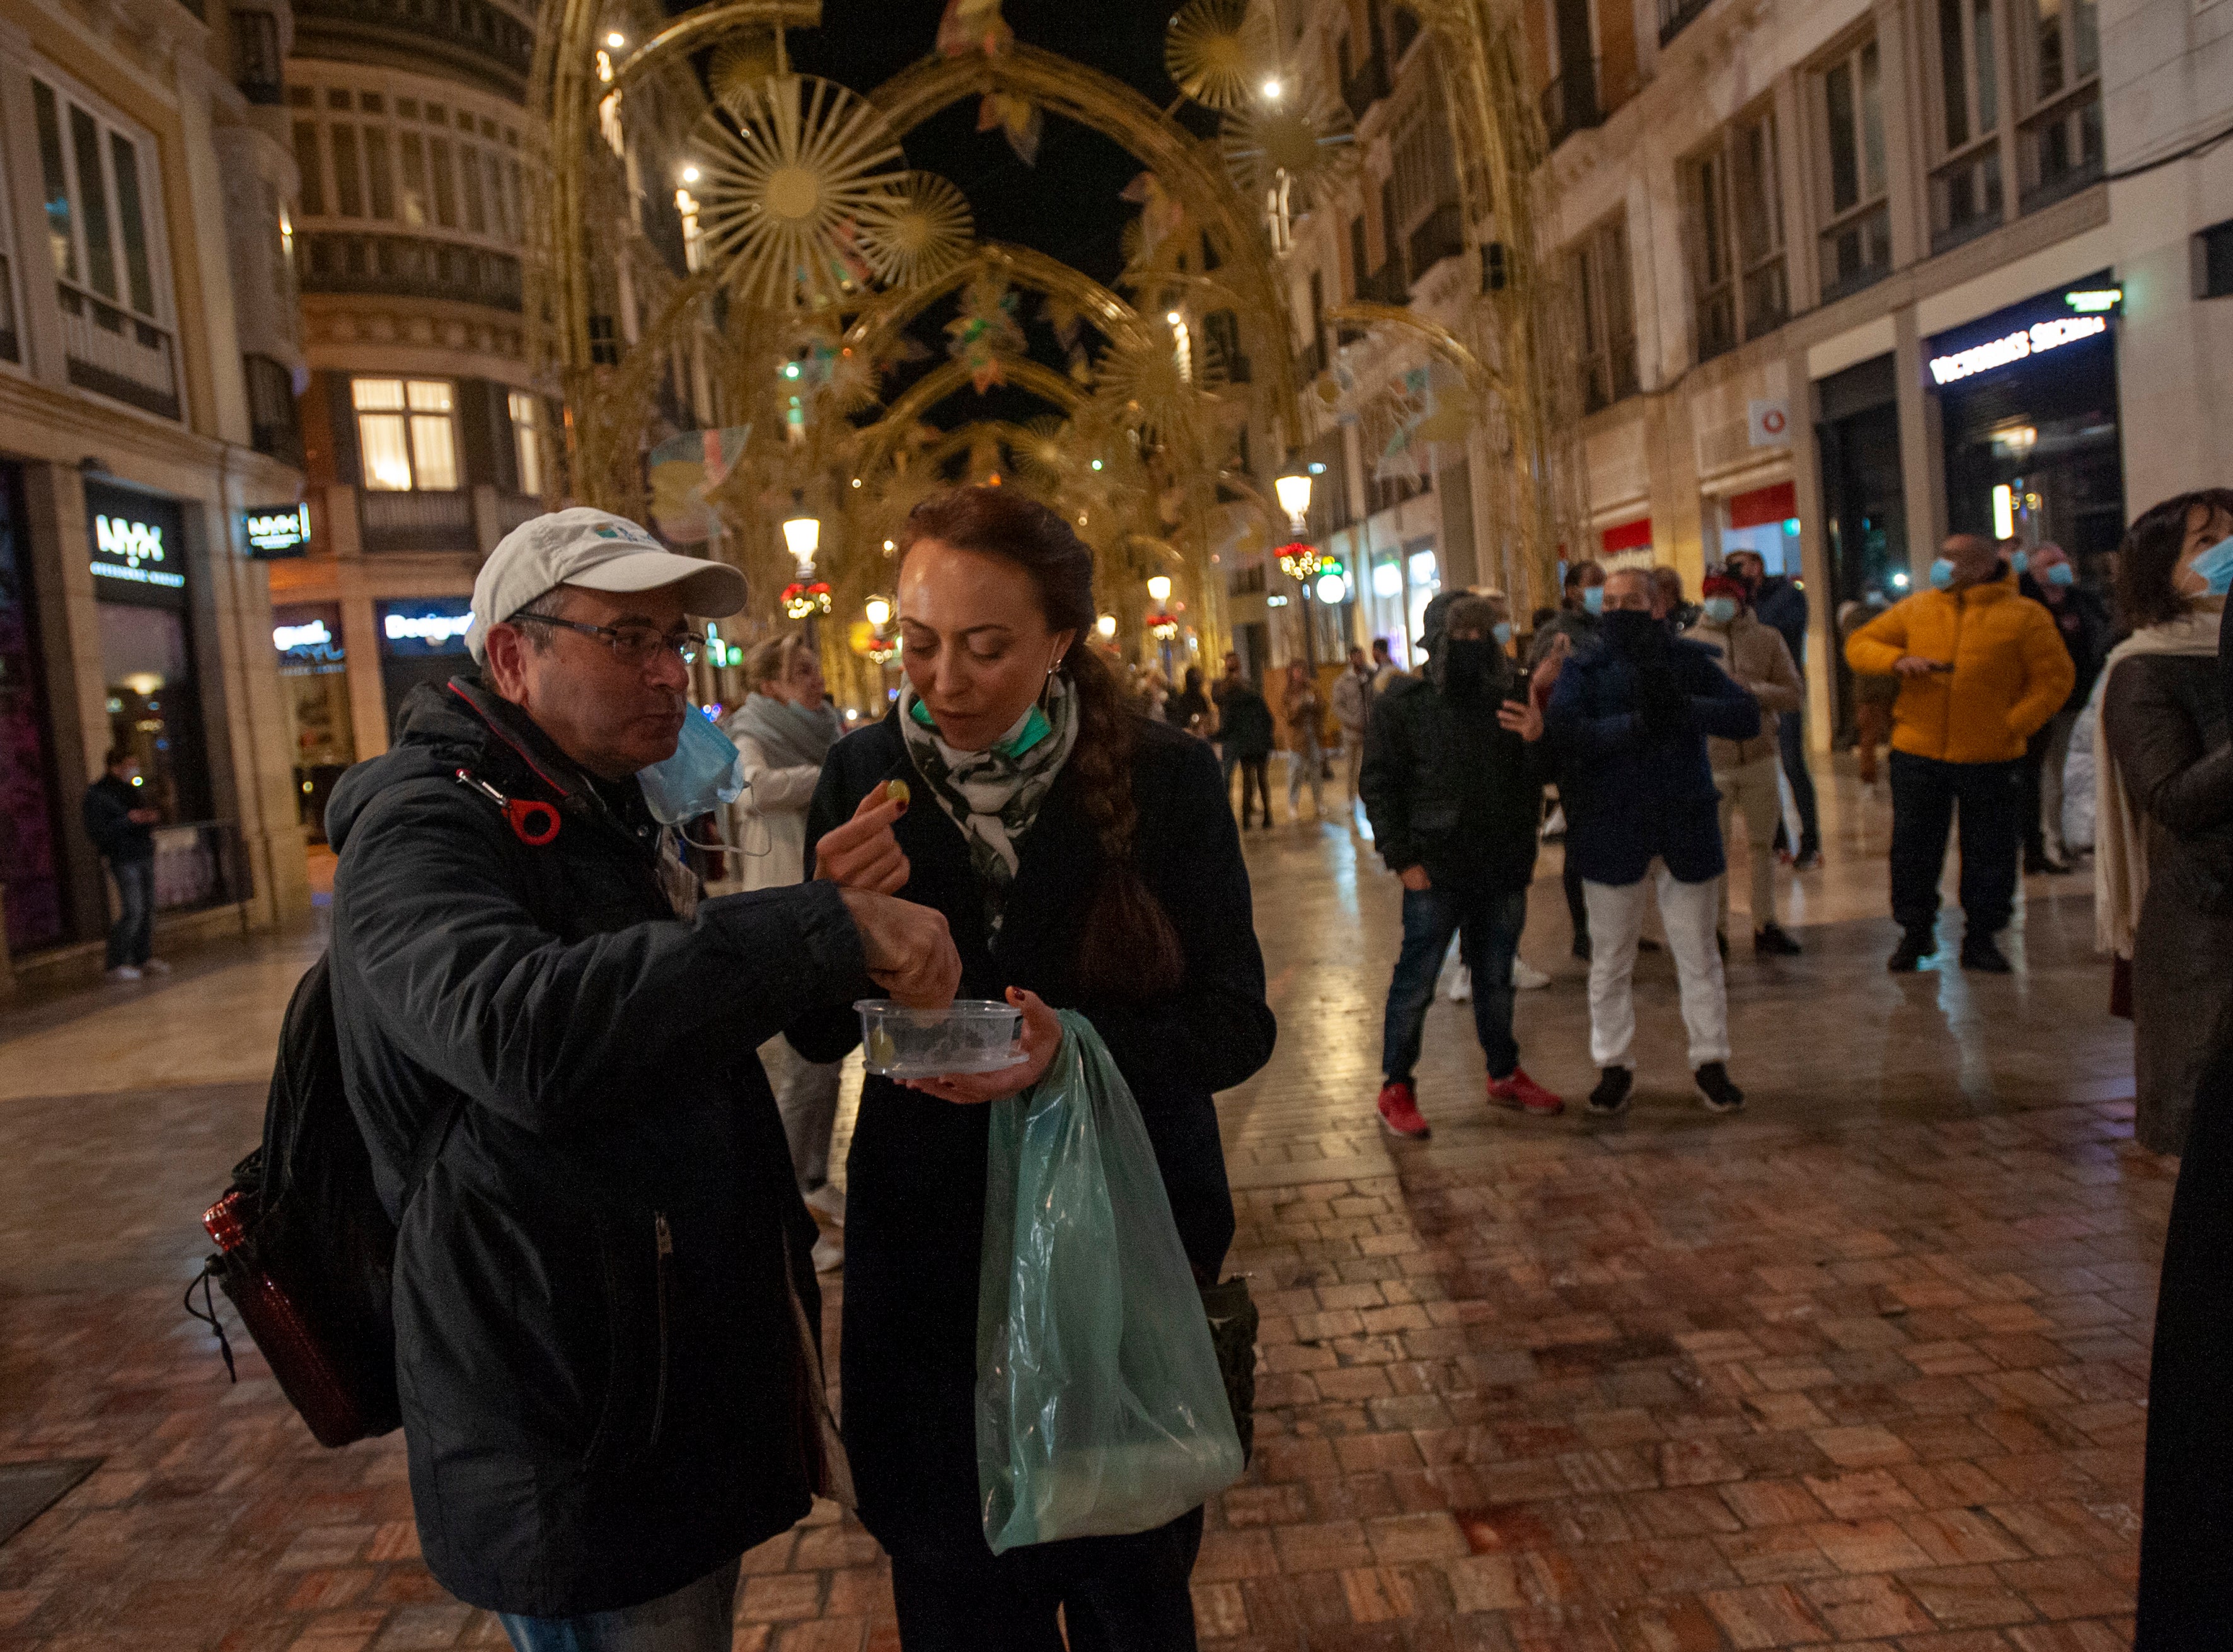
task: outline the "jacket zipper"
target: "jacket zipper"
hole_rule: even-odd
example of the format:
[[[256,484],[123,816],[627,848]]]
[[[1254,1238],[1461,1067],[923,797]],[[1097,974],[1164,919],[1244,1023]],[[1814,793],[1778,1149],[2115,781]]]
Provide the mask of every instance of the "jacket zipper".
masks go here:
[[[667,1386],[669,1358],[669,1278],[674,1246],[670,1225],[665,1212],[654,1212],[657,1262],[657,1370],[649,1446],[655,1448],[661,1436]]]

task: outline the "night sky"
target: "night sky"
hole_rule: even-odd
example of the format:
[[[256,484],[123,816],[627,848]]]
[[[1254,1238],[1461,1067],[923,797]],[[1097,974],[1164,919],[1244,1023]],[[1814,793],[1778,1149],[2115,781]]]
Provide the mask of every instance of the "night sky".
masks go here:
[[[901,138],[909,165],[950,179],[969,198],[980,238],[1028,244],[1112,284],[1123,264],[1120,236],[1137,208],[1118,198],[1143,166],[1113,140],[1051,114],[1045,119],[1036,166],[1022,164],[1000,131],[976,132],[978,103],[973,97]],[[1007,0],[1004,14],[1020,42],[1077,59],[1126,81],[1160,108],[1169,108],[1179,94],[1163,68],[1163,36],[1172,6],[1165,0]],[[788,36],[792,62],[799,72],[823,75],[864,94],[933,51],[944,0],[824,0],[824,25]],[[998,388],[983,399],[963,393],[934,411],[934,422],[949,426],[973,417],[999,417],[1023,422],[1048,410],[1032,395]],[[1025,294],[1020,311],[1034,356],[1059,370],[1067,362],[1039,316],[1038,297]],[[951,302],[934,308],[915,331],[940,360],[945,356],[944,322],[954,313]],[[1199,133],[1214,131],[1214,120],[1188,104],[1179,117]],[[886,387],[895,395],[910,373]]]

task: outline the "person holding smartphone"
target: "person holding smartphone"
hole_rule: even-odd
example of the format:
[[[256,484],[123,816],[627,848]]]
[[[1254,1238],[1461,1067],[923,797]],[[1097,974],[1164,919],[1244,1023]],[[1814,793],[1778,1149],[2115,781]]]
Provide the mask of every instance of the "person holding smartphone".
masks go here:
[[[1512,966],[1526,918],[1548,763],[1541,742],[1541,705],[1508,649],[1513,628],[1503,597],[1456,593],[1434,599],[1425,616],[1430,660],[1423,674],[1397,679],[1373,709],[1361,780],[1363,797],[1383,860],[1403,882],[1403,941],[1389,991],[1383,1022],[1383,1084],[1377,1104],[1382,1123],[1392,1135],[1416,1140],[1431,1133],[1417,1103],[1414,1076],[1427,1009],[1453,934],[1473,975],[1475,1024],[1488,1063],[1488,1103],[1546,1117],[1563,1111],[1563,1100],[1535,1082],[1520,1065],[1513,1029]]]

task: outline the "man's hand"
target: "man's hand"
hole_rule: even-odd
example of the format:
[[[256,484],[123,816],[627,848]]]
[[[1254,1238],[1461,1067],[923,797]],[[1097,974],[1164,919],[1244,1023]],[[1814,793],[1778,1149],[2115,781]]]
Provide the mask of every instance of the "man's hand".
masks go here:
[[[1064,1031],[1057,1013],[1035,995],[1021,988],[1010,987],[1006,995],[1008,1004],[1023,1011],[1023,1059],[1015,1065],[994,1072],[931,1076],[902,1083],[907,1087],[954,1104],[980,1104],[1017,1095],[1040,1081],[1060,1046]]]
[[[1902,677],[1913,677],[1924,675],[1945,667],[1943,662],[1934,661],[1920,656],[1908,655],[1899,659],[1894,667],[1895,673]]]
[[[942,1009],[952,1002],[960,980],[961,966],[945,917],[934,909],[864,889],[845,888],[842,895],[861,940],[869,976],[895,999],[914,1008]]]
[[[815,876],[817,880],[834,881],[849,889],[863,889],[891,895],[905,886],[912,874],[910,865],[891,828],[908,806],[908,793],[902,784],[887,782],[866,793],[851,820],[824,835],[817,846]]]
[[[1526,743],[1540,739],[1544,731],[1543,712],[1532,696],[1525,700],[1507,700],[1498,707],[1498,719],[1501,725],[1507,731],[1518,733]]]
[[[1412,892],[1426,892],[1431,888],[1431,879],[1423,865],[1415,864],[1402,869],[1398,875],[1400,881],[1404,888]]]

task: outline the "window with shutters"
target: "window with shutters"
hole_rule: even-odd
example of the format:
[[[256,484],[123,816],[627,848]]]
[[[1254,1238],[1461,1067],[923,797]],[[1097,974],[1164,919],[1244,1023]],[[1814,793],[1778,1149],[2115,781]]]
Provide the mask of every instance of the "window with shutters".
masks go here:
[[[355,413],[364,487],[377,491],[430,491],[455,490],[459,486],[454,387],[450,381],[359,377],[351,380],[352,404]]]
[[[1624,217],[1613,218],[1589,233],[1567,256],[1569,285],[1577,309],[1576,330],[1585,411],[1596,411],[1636,393],[1638,388],[1631,267]]]
[[[1815,189],[1819,207],[1818,250],[1825,302],[1868,286],[1890,271],[1891,257],[1881,63],[1878,42],[1872,35],[1843,51],[1814,76],[1814,96],[1824,140],[1816,150]]]

